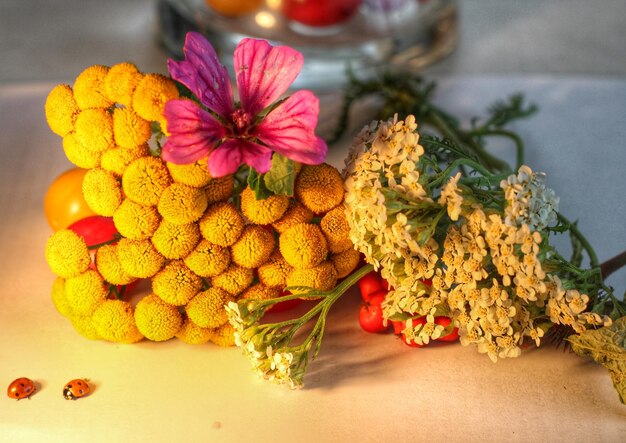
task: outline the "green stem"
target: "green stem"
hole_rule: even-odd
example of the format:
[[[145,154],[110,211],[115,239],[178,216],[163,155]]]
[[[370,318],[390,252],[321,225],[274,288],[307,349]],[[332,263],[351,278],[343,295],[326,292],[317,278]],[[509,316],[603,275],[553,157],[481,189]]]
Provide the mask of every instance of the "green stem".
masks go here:
[[[521,138],[516,134],[510,131],[502,129],[494,129],[492,130],[479,130],[473,131],[469,133],[470,135],[483,136],[499,136],[506,137],[510,139],[515,143],[516,149],[516,169],[519,169],[524,163],[524,144]]]
[[[100,243],[88,246],[88,250],[92,250],[97,249],[103,246],[116,243],[122,238],[121,234],[117,233],[113,235],[113,238],[107,241]]]
[[[571,232],[580,242],[583,247],[586,251],[589,257],[590,261],[590,267],[594,268],[599,267],[599,261],[597,255],[595,251],[589,242],[584,236],[578,229],[576,225],[570,222],[566,217],[559,213],[557,213],[557,216],[560,221],[568,225]]]
[[[626,250],[616,256],[602,263],[600,266],[602,278],[605,279],[614,272],[626,265]]]

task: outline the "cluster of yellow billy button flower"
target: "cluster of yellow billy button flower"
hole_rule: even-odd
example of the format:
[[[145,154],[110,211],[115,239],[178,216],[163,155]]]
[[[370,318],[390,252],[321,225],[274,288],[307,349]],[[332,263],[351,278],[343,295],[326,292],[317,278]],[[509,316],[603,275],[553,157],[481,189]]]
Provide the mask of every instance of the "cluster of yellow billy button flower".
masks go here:
[[[264,299],[278,297],[286,286],[308,287],[327,291],[356,268],[360,254],[353,249],[343,205],[344,193],[342,178],[336,169],[326,164],[300,167],[295,184],[294,196],[277,195],[258,201],[250,187],[237,194],[234,176],[212,178],[208,173],[205,159],[189,165],[176,165],[164,161],[151,151],[152,126],[158,123],[164,129],[163,107],[167,101],[179,97],[175,83],[161,75],[140,73],[134,65],[123,63],[112,67],[92,66],[79,75],[73,86],[59,85],[52,90],[46,102],[46,116],[52,131],[63,137],[63,147],[68,159],[79,167],[88,169],[83,182],[83,194],[90,208],[99,215],[111,217],[120,235],[118,241],[90,250],[82,238],[70,230],[62,229],[51,236],[46,247],[46,261],[57,276],[52,289],[52,299],[58,311],[69,319],[77,331],[87,338],[129,343],[143,340],[163,341],[176,337],[186,343],[195,344],[211,341],[222,346],[234,345],[234,332],[223,305],[241,298]],[[151,279],[151,291],[137,301],[116,296],[116,287],[127,285],[139,279]]]

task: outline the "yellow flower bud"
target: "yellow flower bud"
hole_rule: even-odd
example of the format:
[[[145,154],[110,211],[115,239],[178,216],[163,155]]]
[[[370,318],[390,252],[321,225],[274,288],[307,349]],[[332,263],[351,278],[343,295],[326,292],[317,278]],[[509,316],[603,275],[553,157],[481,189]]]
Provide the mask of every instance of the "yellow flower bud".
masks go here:
[[[122,177],[129,164],[138,159],[150,155],[150,153],[148,145],[144,145],[131,149],[117,147],[106,151],[102,154],[100,162],[101,167],[118,177]]]
[[[276,249],[267,263],[258,268],[258,278],[265,286],[272,287],[282,287],[286,286],[286,278],[294,268],[289,264],[287,262],[281,254],[279,249]]]
[[[294,269],[291,274],[287,277],[287,286],[303,286],[323,291],[328,291],[334,288],[337,282],[337,272],[331,261],[325,261],[320,264],[312,268],[304,269]],[[292,293],[303,293],[304,291],[291,290]]]
[[[132,276],[139,278],[149,278],[156,274],[163,266],[165,262],[165,258],[157,252],[150,240],[135,240],[123,238],[118,242],[118,256],[123,269]]]
[[[137,279],[129,274],[122,268],[117,251],[117,245],[110,245],[103,245],[97,249],[95,262],[98,271],[107,282],[116,285],[126,285],[131,283]]]
[[[212,330],[211,332],[210,339],[211,342],[221,347],[230,347],[235,345],[235,341],[234,336],[235,331],[233,327],[230,323],[226,322],[221,326]]]
[[[66,278],[74,277],[82,273],[87,270],[91,262],[90,255],[86,243],[82,238],[72,231],[65,229],[61,229],[53,234],[47,241],[45,252],[45,258],[53,273],[61,277]]]
[[[54,87],[48,95],[45,104],[45,111],[46,119],[51,130],[62,138],[74,130],[76,118],[80,111],[74,97],[72,89],[69,85],[61,84]]]
[[[206,192],[208,203],[211,204],[227,200],[232,197],[234,189],[234,175],[227,175],[227,176],[216,178],[212,178],[204,188]]]
[[[296,268],[304,269],[316,266],[326,259],[328,250],[325,238],[318,225],[301,223],[293,226],[281,234],[279,238],[279,244],[280,250],[283,256],[288,263]]]
[[[338,170],[332,166],[324,163],[319,165],[304,165],[300,173],[296,178],[294,191],[296,198],[312,211],[317,214],[322,214],[337,206],[343,201],[344,193],[343,181]]]
[[[132,305],[127,302],[119,300],[107,300],[99,305],[93,314],[92,319],[93,324],[98,334],[102,339],[119,343],[134,343],[144,339],[136,325],[134,319],[134,311]]]
[[[246,225],[239,239],[231,246],[232,259],[237,265],[248,268],[256,268],[262,265],[268,261],[275,247],[275,240],[273,234],[260,225]]]
[[[82,183],[82,187],[84,198],[89,207],[97,214],[109,217],[113,215],[122,202],[122,193],[121,186],[117,178],[111,173],[100,168],[91,169],[86,173]]]
[[[232,263],[225,271],[211,279],[211,282],[213,286],[224,290],[234,296],[239,294],[242,292],[252,284],[254,277],[254,269],[244,268]]]
[[[285,195],[273,195],[265,199],[257,200],[254,192],[250,187],[246,187],[241,194],[241,209],[245,217],[253,223],[261,225],[270,224],[280,219],[286,211],[289,205],[289,197]]]
[[[209,206],[199,223],[200,229],[203,237],[212,243],[222,246],[229,246],[235,243],[242,233],[244,226],[244,222],[243,218],[235,206],[225,202],[221,202]]]
[[[175,182],[164,190],[158,203],[158,210],[165,220],[173,224],[186,224],[195,222],[202,216],[208,205],[206,194],[202,189]]]
[[[165,165],[160,158],[152,157],[142,157],[130,163],[124,172],[122,182],[123,189],[126,196],[130,199],[138,203],[148,206],[156,206],[162,193],[171,183],[171,178]]]
[[[201,240],[194,250],[186,256],[184,260],[188,267],[196,274],[202,277],[212,277],[221,273],[227,269],[231,261],[229,248],[213,244],[206,240]]]
[[[272,224],[274,228],[278,233],[282,233],[293,225],[303,223],[310,223],[314,216],[312,211],[296,200],[291,199],[286,213],[281,218]]]
[[[104,92],[104,82],[106,77],[109,72],[109,67],[98,65],[94,65],[84,70],[76,79],[74,85],[74,96],[78,105],[81,109],[98,108],[108,108],[112,106],[113,102],[107,98]]]
[[[213,287],[196,295],[185,307],[186,312],[190,320],[198,326],[205,328],[216,328],[222,325],[228,321],[228,317],[224,305],[235,299],[225,291],[217,287]]]
[[[159,226],[153,235],[152,242],[158,252],[168,259],[178,259],[187,256],[196,246],[200,240],[200,234],[198,224],[190,224],[176,225],[171,223],[166,220],[162,220]]]
[[[137,86],[144,76],[132,63],[120,63],[111,67],[104,80],[104,91],[107,98],[113,102],[118,103],[127,107],[131,106],[132,100],[132,96]]]
[[[191,164],[186,164],[180,165],[168,162],[165,163],[174,181],[195,187],[203,187],[209,184],[212,179],[207,167],[207,162],[208,158],[203,158]]]
[[[203,328],[198,326],[187,318],[184,321],[182,326],[178,332],[177,331],[176,337],[182,341],[187,344],[202,344],[208,342],[212,334],[213,330],[212,328]]]
[[[361,256],[357,250],[351,248],[339,253],[331,254],[330,258],[337,271],[337,278],[340,279],[345,277],[352,273],[359,263]]]
[[[140,117],[130,108],[115,108],[113,112],[113,133],[116,144],[124,148],[132,148],[146,144],[151,136],[151,127],[149,122]]]
[[[125,199],[113,214],[113,219],[116,227],[122,236],[135,240],[142,240],[151,238],[154,233],[160,224],[161,218],[154,206],[144,206],[129,199]]]
[[[66,299],[73,313],[80,315],[87,315],[93,312],[108,296],[108,292],[103,280],[99,273],[91,269],[88,270],[78,276],[66,279],[65,286],[65,293]]]
[[[278,287],[268,287],[262,283],[258,283],[251,286],[242,293],[240,299],[261,300],[266,300],[276,298],[280,295],[281,289]]]
[[[154,294],[150,294],[139,301],[135,308],[134,316],[136,325],[139,331],[147,338],[154,341],[164,341],[173,338],[180,328],[182,324],[182,316],[177,307],[173,305],[166,303]]]
[[[325,214],[321,220],[320,227],[328,243],[328,248],[331,253],[338,253],[353,248],[353,244],[350,238],[350,226],[345,215],[345,207],[342,205],[332,209]]]
[[[54,281],[52,286],[51,297],[54,305],[58,312],[65,317],[69,318],[72,312],[65,295],[65,278],[57,277]]]
[[[146,120],[151,121],[160,121],[163,117],[163,110],[166,102],[170,100],[179,98],[179,94],[174,82],[163,75],[157,74],[146,74],[139,83],[134,92],[132,100],[132,106],[137,114]]]
[[[75,330],[82,336],[90,340],[99,340],[101,337],[97,332],[93,323],[92,319],[92,315],[82,315],[74,314],[70,317],[70,321]]]
[[[152,291],[163,300],[169,304],[179,306],[185,305],[188,302],[199,292],[202,286],[202,281],[200,277],[195,274],[180,260],[173,260],[154,276],[152,280]]]
[[[87,149],[97,152],[102,152],[115,147],[113,132],[113,123],[111,115],[107,110],[101,109],[87,109],[80,112],[76,118],[75,127],[75,131],[77,139]]]
[[[96,168],[100,166],[102,152],[89,150],[78,140],[75,133],[68,133],[63,139],[63,149],[65,154],[69,161],[80,168],[87,169]]]

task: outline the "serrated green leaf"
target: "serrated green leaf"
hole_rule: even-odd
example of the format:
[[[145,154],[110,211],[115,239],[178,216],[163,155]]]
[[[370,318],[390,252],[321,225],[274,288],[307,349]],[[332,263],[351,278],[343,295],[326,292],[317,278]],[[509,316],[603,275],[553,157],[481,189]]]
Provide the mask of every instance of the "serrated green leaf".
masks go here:
[[[277,153],[274,153],[272,159],[270,170],[264,175],[264,183],[266,188],[275,194],[292,196],[294,191],[295,173],[295,162]]]
[[[251,168],[248,177],[248,184],[255,194],[256,200],[262,200],[268,198],[274,193],[267,189],[264,182],[263,175],[258,173],[255,169]]]
[[[626,405],[626,317],[622,317],[617,320],[609,327],[605,327],[595,330],[588,330],[578,335],[569,336],[567,340],[571,343],[572,349],[577,355],[589,357],[609,370],[614,386],[620,397],[620,401]]]

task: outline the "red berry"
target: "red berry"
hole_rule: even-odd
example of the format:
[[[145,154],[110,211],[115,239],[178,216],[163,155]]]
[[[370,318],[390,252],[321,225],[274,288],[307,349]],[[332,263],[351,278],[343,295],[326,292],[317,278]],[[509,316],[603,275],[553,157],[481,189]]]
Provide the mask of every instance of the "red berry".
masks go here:
[[[362,304],[359,313],[359,323],[362,329],[371,333],[377,333],[386,331],[389,328],[383,324],[383,320],[382,303],[385,297],[386,293],[381,291],[372,295],[369,299]]]
[[[373,294],[381,291],[385,291],[385,294],[388,290],[388,285],[386,281],[376,272],[372,271],[360,279],[358,283],[362,299],[367,302]]]
[[[450,342],[455,341],[459,338],[458,330],[459,329],[455,327],[450,333],[444,336],[439,337],[437,340],[440,341]],[[451,318],[443,316],[435,317],[435,324],[440,325],[446,327],[451,324],[452,320]]]

